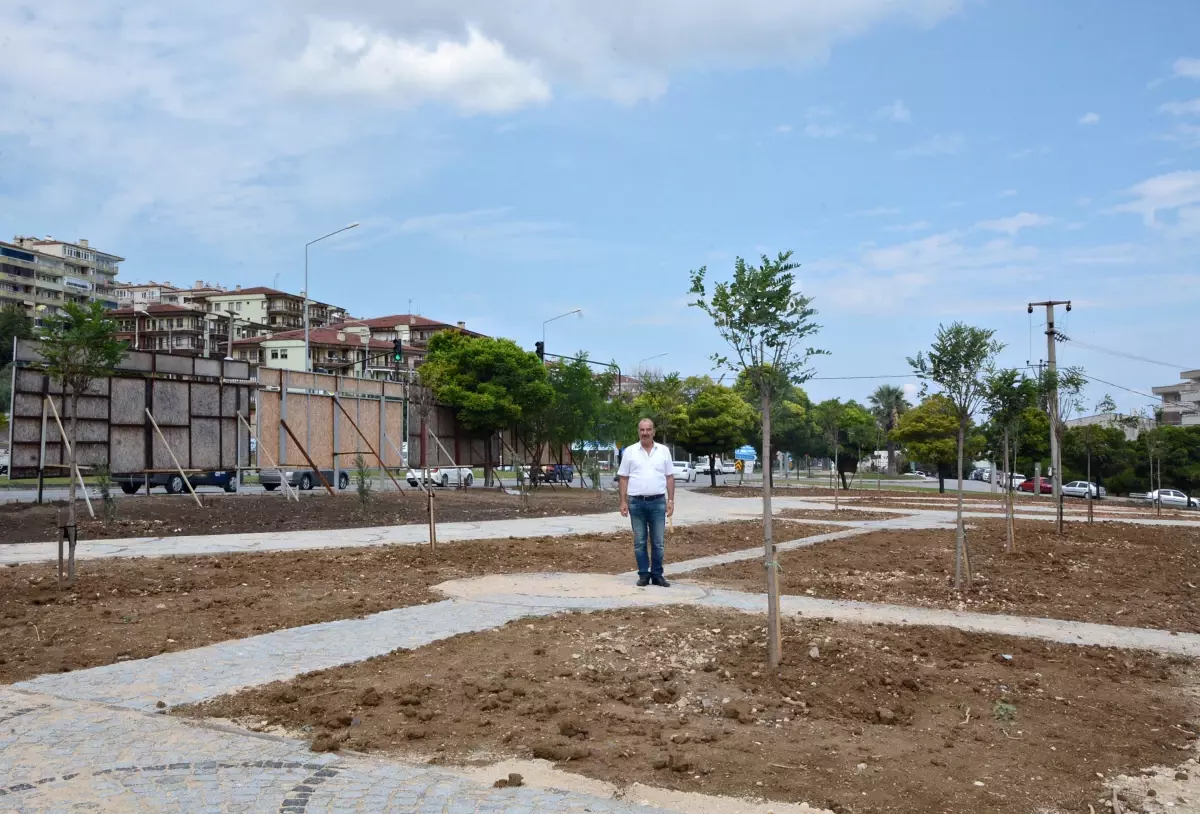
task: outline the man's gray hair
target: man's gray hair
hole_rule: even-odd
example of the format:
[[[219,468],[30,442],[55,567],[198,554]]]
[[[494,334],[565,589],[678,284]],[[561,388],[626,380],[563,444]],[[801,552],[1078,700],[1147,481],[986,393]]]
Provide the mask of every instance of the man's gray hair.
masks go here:
[[[645,422],[649,422],[654,428],[656,426],[654,420],[649,417],[642,417],[638,422],[638,426],[640,429],[641,424]]]

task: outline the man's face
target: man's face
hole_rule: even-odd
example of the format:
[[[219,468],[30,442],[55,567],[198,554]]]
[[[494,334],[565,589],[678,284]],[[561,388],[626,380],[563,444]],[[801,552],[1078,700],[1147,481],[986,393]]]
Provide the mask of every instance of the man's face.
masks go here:
[[[641,421],[638,428],[639,438],[643,444],[653,441],[655,427],[652,422],[646,421]]]

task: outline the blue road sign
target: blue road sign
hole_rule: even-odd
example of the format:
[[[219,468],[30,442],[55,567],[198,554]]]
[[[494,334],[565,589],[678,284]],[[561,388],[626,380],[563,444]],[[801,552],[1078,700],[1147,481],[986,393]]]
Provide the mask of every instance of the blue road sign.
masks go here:
[[[753,461],[757,459],[757,455],[756,450],[751,446],[747,445],[739,448],[735,451],[735,459],[746,461]]]

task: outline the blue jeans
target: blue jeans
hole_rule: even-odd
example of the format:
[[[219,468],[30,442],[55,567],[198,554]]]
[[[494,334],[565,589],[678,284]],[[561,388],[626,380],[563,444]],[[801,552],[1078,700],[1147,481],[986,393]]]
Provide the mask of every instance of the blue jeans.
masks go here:
[[[652,500],[645,500],[631,495],[629,499],[629,513],[634,535],[634,550],[640,577],[661,577],[663,573],[663,563],[665,550],[664,539],[666,516],[666,500],[665,496]]]

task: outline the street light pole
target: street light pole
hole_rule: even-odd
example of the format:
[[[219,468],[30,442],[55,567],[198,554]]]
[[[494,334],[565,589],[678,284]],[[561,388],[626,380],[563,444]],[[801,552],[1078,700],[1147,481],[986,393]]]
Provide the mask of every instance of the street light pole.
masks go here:
[[[638,369],[641,369],[641,365],[645,362],[654,359],[663,357],[669,354],[669,352],[662,352],[640,360],[638,363]]]
[[[577,308],[568,312],[547,320],[543,321],[543,332],[542,341],[544,347],[546,336],[546,325],[552,322],[578,313],[582,318],[582,309]]]
[[[359,226],[359,222],[354,222],[346,226],[309,242],[305,244],[305,266],[303,312],[305,347],[305,372],[311,372],[310,344],[309,289],[308,266],[308,252],[309,246],[345,231]]]

